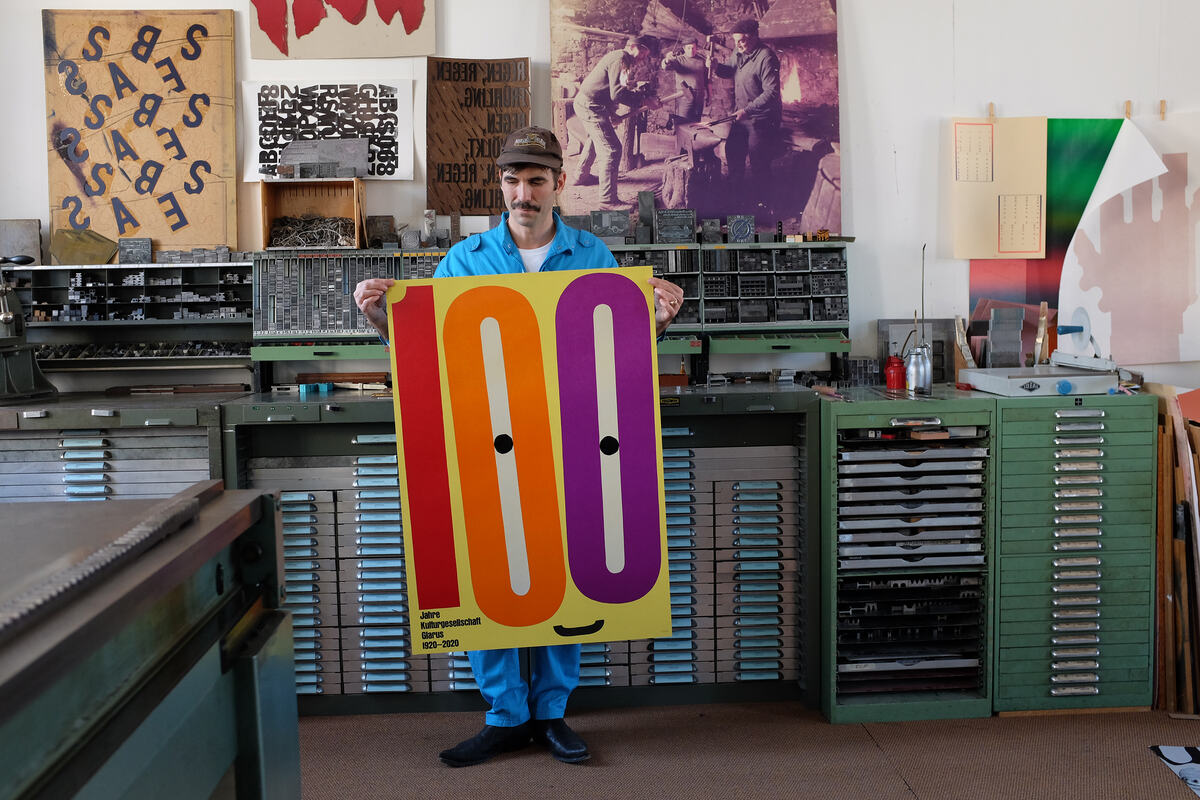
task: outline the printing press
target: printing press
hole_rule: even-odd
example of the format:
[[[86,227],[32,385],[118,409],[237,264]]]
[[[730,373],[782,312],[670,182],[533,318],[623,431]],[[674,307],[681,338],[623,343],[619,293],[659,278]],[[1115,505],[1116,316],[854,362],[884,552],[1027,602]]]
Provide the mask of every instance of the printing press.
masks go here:
[[[165,500],[130,499],[96,503],[8,503],[0,516],[0,748],[0,796],[19,798],[124,798],[299,798],[298,733],[290,614],[279,608],[283,598],[278,497],[257,491],[225,491],[222,481],[203,481]]]

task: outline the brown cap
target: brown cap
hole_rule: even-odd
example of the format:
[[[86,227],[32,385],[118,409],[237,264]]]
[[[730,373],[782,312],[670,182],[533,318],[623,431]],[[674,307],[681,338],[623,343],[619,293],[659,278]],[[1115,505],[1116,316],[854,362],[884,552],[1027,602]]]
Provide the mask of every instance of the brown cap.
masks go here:
[[[549,167],[555,169],[561,169],[563,165],[562,148],[555,134],[550,130],[536,126],[527,126],[513,131],[508,135],[503,148],[496,160],[497,165],[502,167],[513,164],[526,163]]]

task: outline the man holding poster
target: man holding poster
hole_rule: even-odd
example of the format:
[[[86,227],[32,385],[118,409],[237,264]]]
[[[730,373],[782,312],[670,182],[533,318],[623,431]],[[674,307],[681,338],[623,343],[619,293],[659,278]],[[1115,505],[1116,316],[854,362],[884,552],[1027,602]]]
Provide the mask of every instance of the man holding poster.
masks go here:
[[[555,196],[566,184],[561,147],[553,132],[536,126],[510,132],[497,163],[506,208],[500,226],[454,245],[440,263],[434,277],[492,275],[616,268],[615,258],[595,235],[567,227],[553,211]],[[579,644],[565,644],[530,648],[531,674],[528,682],[521,676],[518,649],[510,648],[469,651],[468,655],[479,689],[490,706],[482,732],[439,755],[448,766],[465,766],[480,763],[495,755],[525,747],[534,739],[544,744],[558,760],[575,764],[590,758],[585,742],[562,720],[570,693],[579,682]],[[390,278],[362,281],[355,289],[356,304],[385,339],[392,339],[385,297],[393,282]],[[667,281],[652,277],[655,328],[660,335],[675,317],[683,300],[683,289]],[[558,508],[540,510],[558,518]],[[534,518],[533,509],[527,509],[527,522]]]

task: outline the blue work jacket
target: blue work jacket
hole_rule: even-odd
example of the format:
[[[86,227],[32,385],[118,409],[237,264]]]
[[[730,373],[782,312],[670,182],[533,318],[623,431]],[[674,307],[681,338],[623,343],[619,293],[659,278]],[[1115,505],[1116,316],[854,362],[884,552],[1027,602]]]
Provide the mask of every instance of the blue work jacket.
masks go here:
[[[437,267],[434,277],[473,276],[492,274],[521,273],[525,271],[519,250],[512,238],[507,224],[510,213],[504,212],[500,224],[485,232],[473,235],[451,247]],[[593,234],[566,226],[555,212],[555,236],[540,271],[613,268],[618,266],[614,257],[602,241]]]

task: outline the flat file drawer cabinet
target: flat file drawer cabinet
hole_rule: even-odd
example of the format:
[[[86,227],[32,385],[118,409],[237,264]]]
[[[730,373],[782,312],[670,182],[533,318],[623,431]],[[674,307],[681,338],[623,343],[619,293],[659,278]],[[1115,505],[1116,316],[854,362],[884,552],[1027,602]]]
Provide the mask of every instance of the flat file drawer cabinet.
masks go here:
[[[169,497],[199,481],[221,477],[220,436],[220,403],[232,395],[195,394],[130,397],[108,397],[101,395],[66,395],[0,407],[0,502],[43,501],[101,501],[109,499],[145,499]]]
[[[622,703],[623,692],[673,692],[699,700],[815,694],[816,634],[817,584],[804,576],[816,568],[815,511],[808,480],[818,438],[816,394],[810,390],[752,391],[747,387],[724,387],[716,391],[688,390],[662,397],[662,424],[672,635],[658,639],[584,644],[580,685],[602,704]],[[227,479],[238,486],[280,490],[283,504],[284,563],[289,607],[294,614],[298,694],[342,696],[305,699],[309,709],[383,702],[381,695],[439,695],[411,703],[428,708],[452,707],[478,694],[465,653],[414,655],[410,641],[396,451],[391,403],[389,399],[332,397],[311,403],[277,393],[242,399],[225,407],[224,446]],[[468,691],[461,699],[444,693]]]
[[[1155,396],[1144,395],[1008,399],[998,401],[1000,463],[999,493],[1000,499],[995,710],[999,711],[1065,708],[1147,706],[1152,701],[1157,409]]]
[[[822,401],[821,491],[823,626],[822,710],[833,723],[983,716],[992,713],[990,634],[994,504],[993,399],[938,388],[930,399],[895,399],[876,388],[845,390],[853,402]]]

